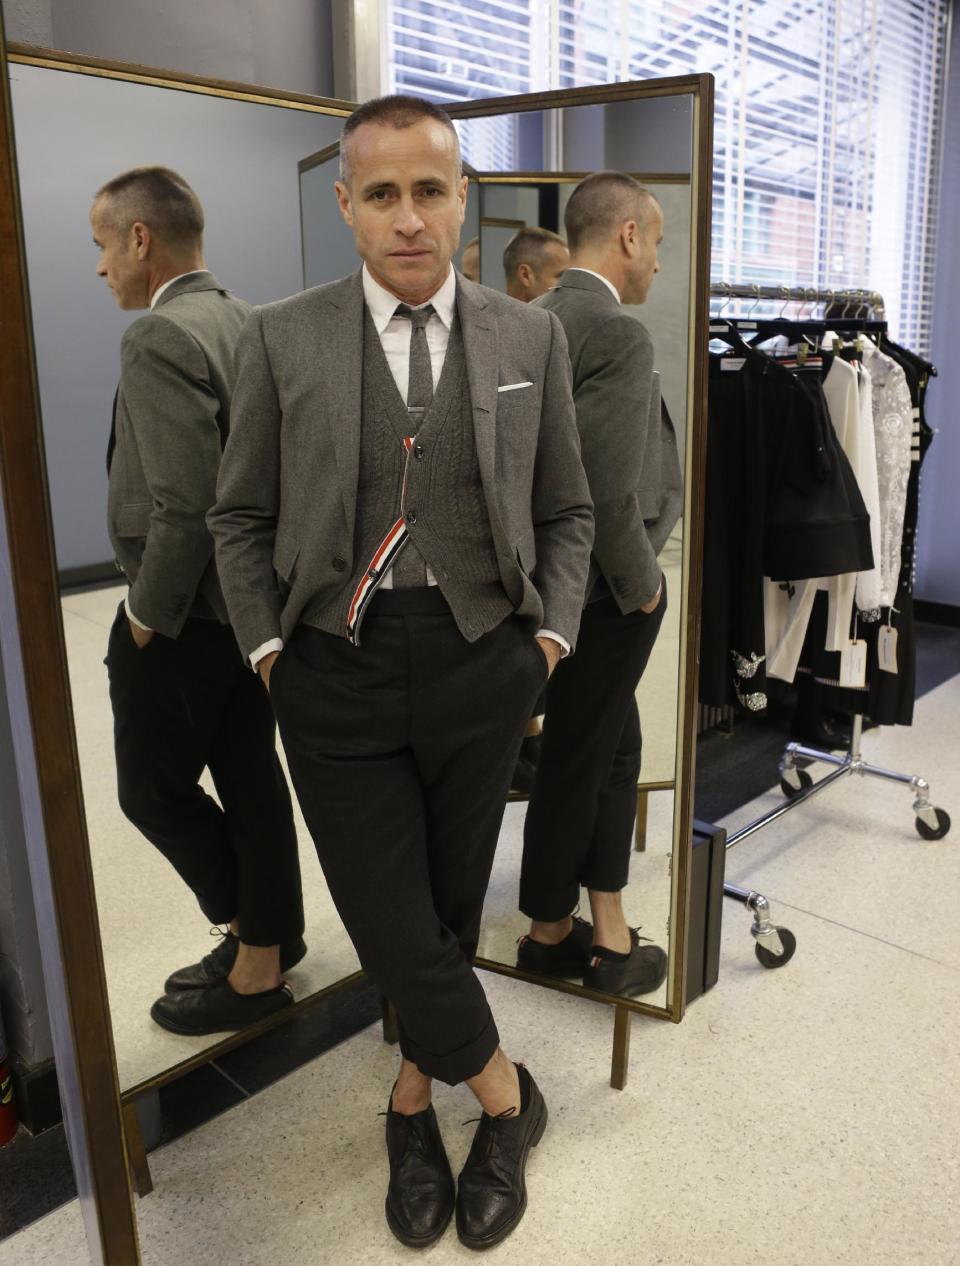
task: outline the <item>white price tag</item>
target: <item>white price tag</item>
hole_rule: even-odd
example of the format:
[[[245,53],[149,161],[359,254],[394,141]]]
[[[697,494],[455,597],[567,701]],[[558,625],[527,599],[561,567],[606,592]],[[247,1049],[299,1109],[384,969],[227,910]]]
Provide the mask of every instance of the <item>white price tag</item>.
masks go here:
[[[866,643],[861,639],[850,639],[841,650],[839,684],[844,687],[863,687],[866,683],[867,651]]]
[[[890,625],[883,625],[879,631],[878,640],[878,658],[880,670],[894,674],[898,673],[897,654],[898,630]]]

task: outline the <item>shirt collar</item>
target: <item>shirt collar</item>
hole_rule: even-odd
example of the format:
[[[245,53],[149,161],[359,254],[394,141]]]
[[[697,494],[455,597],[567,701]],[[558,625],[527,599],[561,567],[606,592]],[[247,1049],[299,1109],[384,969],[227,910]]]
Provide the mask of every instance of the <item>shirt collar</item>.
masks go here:
[[[365,300],[378,334],[382,335],[393,316],[397,306],[401,301],[382,286],[372,275],[364,262],[362,270],[362,280]],[[447,277],[440,288],[427,302],[432,305],[436,314],[448,330],[452,327],[456,304],[456,274],[454,269],[450,266]],[[415,307],[426,306],[422,304]]]
[[[589,269],[577,266],[571,266],[565,271],[581,271],[601,280],[608,288],[616,300],[618,304],[622,303],[620,295],[616,288],[610,280],[601,274]]]
[[[160,286],[154,293],[151,299],[150,304],[151,311],[156,306],[159,300],[169,287],[170,287],[176,282],[186,277],[198,275],[207,270],[202,269],[198,270],[192,270],[188,272],[180,274],[172,278]]]

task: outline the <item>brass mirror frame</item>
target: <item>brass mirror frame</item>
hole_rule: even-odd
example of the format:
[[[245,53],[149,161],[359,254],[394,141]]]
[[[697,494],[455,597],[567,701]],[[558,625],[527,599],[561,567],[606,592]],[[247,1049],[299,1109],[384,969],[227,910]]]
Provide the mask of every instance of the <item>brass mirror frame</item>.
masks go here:
[[[477,967],[613,1006],[616,1011],[612,1084],[625,1084],[629,1037],[629,1011],[680,1023],[686,1006],[686,983],[689,946],[687,920],[690,902],[699,634],[701,612],[707,369],[707,338],[697,339],[697,331],[707,329],[709,308],[713,142],[714,80],[712,75],[692,75],[495,98],[484,98],[446,107],[454,121],[577,106],[598,105],[668,96],[692,98],[692,122],[690,182],[692,218],[687,380],[688,396],[684,501],[684,566],[681,598],[683,658],[679,666],[676,770],[673,838],[686,842],[674,854],[669,925],[670,938],[667,1001],[665,1009],[634,999],[618,999],[573,982],[543,977],[480,956]],[[499,182],[514,182],[525,173],[500,173]],[[497,183],[497,174],[478,173],[479,183]],[[551,178],[549,173],[528,173],[540,181]],[[555,173],[557,181],[570,179],[567,174]]]

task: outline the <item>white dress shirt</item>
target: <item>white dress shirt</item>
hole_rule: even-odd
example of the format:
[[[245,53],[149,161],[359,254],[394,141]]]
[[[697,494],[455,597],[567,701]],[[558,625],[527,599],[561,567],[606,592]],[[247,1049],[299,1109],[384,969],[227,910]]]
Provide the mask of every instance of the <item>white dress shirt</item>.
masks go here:
[[[384,353],[402,400],[407,401],[412,323],[408,318],[394,315],[400,300],[381,285],[363,264],[362,279],[365,303],[381,341]],[[442,371],[456,309],[456,273],[451,266],[445,281],[430,299],[419,305],[408,305],[415,310],[430,305],[434,309],[425,326],[427,343],[430,354],[434,389],[436,389]],[[250,661],[253,668],[265,655],[283,648],[282,639],[272,639],[251,652]],[[570,652],[570,644],[559,635],[548,630],[540,630],[537,636],[550,638],[560,644],[563,655]],[[392,566],[384,575],[379,588],[393,589]],[[434,586],[438,583],[428,566],[426,570],[427,585]]]

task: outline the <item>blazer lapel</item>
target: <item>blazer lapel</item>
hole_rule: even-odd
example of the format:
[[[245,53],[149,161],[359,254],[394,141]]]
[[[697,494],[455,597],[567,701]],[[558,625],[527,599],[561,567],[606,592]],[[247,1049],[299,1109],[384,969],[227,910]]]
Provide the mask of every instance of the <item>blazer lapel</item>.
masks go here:
[[[499,334],[488,312],[488,305],[481,289],[458,274],[458,305],[472,408],[475,437],[481,477],[490,508],[497,503],[494,494],[497,394],[499,375]]]
[[[363,341],[363,292],[361,271],[357,272],[332,289],[324,296],[331,309],[325,310],[321,342],[325,364],[322,377],[330,393],[336,461],[349,539],[353,538],[357,495],[361,430]]]

